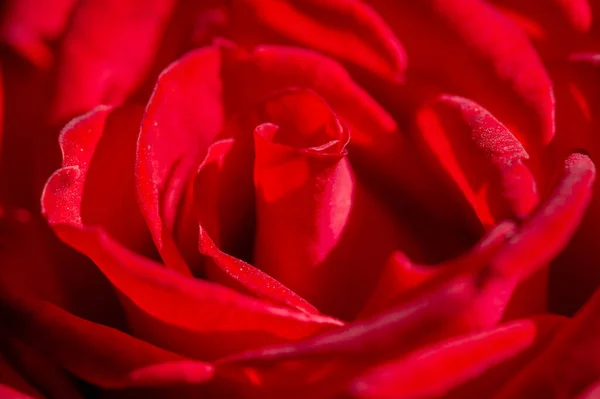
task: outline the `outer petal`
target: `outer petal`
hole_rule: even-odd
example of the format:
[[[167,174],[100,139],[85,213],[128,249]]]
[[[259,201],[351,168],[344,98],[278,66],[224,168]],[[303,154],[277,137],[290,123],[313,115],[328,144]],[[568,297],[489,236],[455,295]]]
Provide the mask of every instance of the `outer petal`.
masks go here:
[[[532,150],[550,141],[554,134],[554,101],[551,82],[538,56],[527,38],[516,25],[492,6],[480,0],[429,0],[418,2],[407,0],[391,2],[383,0],[370,0],[370,4],[386,19],[406,48],[411,67],[443,83],[447,91],[472,99],[486,108],[511,130],[533,156]]]
[[[502,12],[513,20],[531,39],[544,57],[560,57],[580,46],[584,45],[585,34],[589,32],[592,22],[592,12],[589,0],[536,0],[525,2],[521,2],[513,0],[494,0],[493,2]]]
[[[536,325],[530,321],[519,321],[498,327],[490,331],[460,337],[420,349],[397,360],[373,368],[352,383],[351,390],[354,398],[377,399],[393,398],[400,399],[438,397],[445,395],[454,387],[469,379],[479,375],[500,362],[513,357],[532,345],[536,335]]]
[[[344,387],[355,376],[374,365],[409,352],[420,346],[432,343],[458,333],[476,330],[493,325],[499,318],[495,313],[500,312],[498,302],[505,302],[513,282],[475,267],[475,270],[439,280],[408,296],[394,308],[368,319],[356,321],[342,329],[291,344],[264,348],[235,355],[218,363],[219,368],[240,372],[249,368],[255,369],[254,387],[249,386],[250,393],[254,388],[264,395],[265,390],[276,396],[275,392],[288,392],[292,389],[301,397],[318,392],[331,394]]]
[[[99,104],[119,104],[140,84],[151,65],[174,5],[174,0],[154,0],[150,1],[134,0],[82,0],[73,16],[73,21],[62,45],[56,98],[54,103],[53,116],[54,120],[65,120],[81,112],[86,111]]]
[[[600,348],[599,333],[600,291],[598,291],[573,319],[555,338],[545,351],[526,367],[503,389],[494,398],[500,399],[509,398],[513,399],[537,397],[558,398],[575,397],[600,378]]]
[[[54,0],[50,1],[40,0],[9,0],[4,2],[4,16],[1,23],[0,34],[3,41],[11,46],[38,67],[49,67],[53,60],[53,53],[46,42],[58,38],[65,29],[73,8],[78,0]]]
[[[138,369],[159,363],[170,361],[180,361],[181,357],[138,340],[116,330],[80,319],[45,301],[26,299],[5,291],[2,295],[2,301],[5,312],[2,316],[7,325],[23,339],[76,375],[94,384],[107,388],[118,388],[141,385],[156,384],[157,380],[149,373],[139,373]],[[206,381],[212,377],[212,365],[198,362],[194,377],[199,381]],[[44,330],[44,335],[38,332]]]
[[[0,393],[3,398],[14,399],[26,399],[33,398],[40,399],[44,397],[12,367],[4,357],[5,356],[0,355]]]
[[[46,394],[52,398],[57,397],[68,399],[82,399],[70,375],[61,367],[18,339],[3,331],[0,334],[2,342],[2,346],[7,356],[11,358],[14,363],[20,370],[24,370],[30,380],[35,382],[36,386]]]
[[[355,0],[346,1],[332,0],[323,1],[309,0],[294,0],[289,2],[278,0],[235,0],[231,6],[233,39],[248,46],[266,43],[287,42],[318,50],[333,57],[338,58],[350,64],[393,79],[402,79],[406,65],[406,58],[403,49],[391,30],[377,13],[367,5]]]
[[[487,396],[492,392],[497,392],[513,377],[544,350],[560,330],[566,325],[568,321],[564,316],[548,315],[537,316],[531,319],[535,324],[536,328],[535,340],[532,344],[515,356],[507,359],[476,377],[471,379],[454,389],[447,395],[447,399],[457,399],[475,397],[483,397]]]

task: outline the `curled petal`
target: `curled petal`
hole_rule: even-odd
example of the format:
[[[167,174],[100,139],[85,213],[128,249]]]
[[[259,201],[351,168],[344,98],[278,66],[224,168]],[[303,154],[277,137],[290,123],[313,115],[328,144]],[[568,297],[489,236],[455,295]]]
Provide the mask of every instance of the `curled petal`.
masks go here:
[[[449,174],[477,215],[483,225],[490,226],[501,220],[514,217],[525,218],[538,203],[536,183],[531,173],[523,163],[530,157],[512,133],[481,106],[467,99],[454,96],[442,96],[431,105],[421,110],[416,117],[416,128],[422,141],[445,172]]]
[[[264,107],[264,120],[268,122],[257,126],[254,136],[255,150],[254,176],[257,210],[257,227],[254,256],[256,265],[288,286],[322,311],[345,318],[351,318],[373,287],[374,278],[391,252],[397,245],[418,252],[418,245],[411,241],[410,233],[404,234],[386,217],[385,213],[355,180],[352,169],[345,155],[349,134],[344,124],[322,99],[313,92],[298,90],[283,93],[267,101]],[[338,289],[333,293],[327,288],[335,285]]]
[[[497,270],[510,275],[519,275],[522,280],[532,275],[554,258],[567,244],[578,225],[591,198],[593,185],[595,178],[595,167],[589,157],[581,154],[573,154],[566,159],[559,182],[548,199],[522,226],[518,233],[512,237],[494,261]]]
[[[147,107],[138,138],[136,169],[137,194],[141,209],[151,232],[156,245],[167,266],[189,275],[187,266],[174,242],[172,235],[179,201],[187,182],[200,162],[209,144],[222,128],[223,111],[221,101],[220,62],[220,54],[217,48],[212,47],[196,51],[176,62],[161,74]],[[198,104],[199,109],[191,104]]]
[[[250,230],[253,234],[254,200],[252,178],[252,147],[242,148],[232,138],[216,142],[209,148],[207,156],[199,169],[195,184],[196,206],[200,224],[199,245],[200,252],[209,257],[204,266],[209,277],[224,284],[256,296],[290,306],[306,312],[316,313],[316,309],[305,300],[264,272],[225,251],[221,250],[209,236],[209,232],[222,242],[225,248],[240,247],[239,241],[245,239],[253,242],[251,237],[240,237]],[[244,224],[251,224],[246,228]]]

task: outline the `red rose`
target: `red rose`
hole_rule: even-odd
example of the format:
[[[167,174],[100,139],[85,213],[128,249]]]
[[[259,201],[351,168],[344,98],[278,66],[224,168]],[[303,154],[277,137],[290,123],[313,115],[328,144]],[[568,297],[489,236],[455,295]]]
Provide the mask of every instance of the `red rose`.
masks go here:
[[[6,0],[0,34],[7,47],[1,51],[4,70],[3,217],[4,244],[0,272],[0,397],[79,398],[83,397],[398,398],[596,398],[600,384],[600,302],[594,228],[600,220],[594,163],[600,87],[600,9],[590,1],[433,0],[413,1],[356,0],[108,1],[90,0],[49,2]],[[57,140],[57,126],[83,112],[64,127],[58,138],[63,164],[57,167],[50,142]],[[41,213],[32,202],[53,166],[42,195]],[[58,239],[76,251],[61,246],[40,220],[40,212]]]

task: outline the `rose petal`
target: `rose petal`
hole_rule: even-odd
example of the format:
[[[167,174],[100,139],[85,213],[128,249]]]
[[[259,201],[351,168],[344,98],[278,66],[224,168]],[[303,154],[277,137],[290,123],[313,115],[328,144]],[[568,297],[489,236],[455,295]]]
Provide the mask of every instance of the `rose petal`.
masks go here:
[[[600,159],[600,144],[597,133],[600,128],[600,118],[597,117],[600,110],[600,56],[591,54],[572,55],[570,61],[562,64],[555,72],[555,84],[557,95],[557,135],[551,146],[553,158],[563,158],[573,151],[585,151],[596,164]],[[580,308],[597,288],[600,281],[600,273],[595,265],[600,261],[600,253],[594,244],[600,216],[599,186],[595,185],[591,202],[576,233],[566,249],[552,263],[550,271],[550,305],[552,310],[563,314],[570,315]]]
[[[199,50],[179,60],[161,74],[152,96],[149,101],[142,124],[138,141],[136,171],[137,193],[140,206],[158,249],[167,266],[186,274],[190,273],[173,240],[172,233],[174,228],[177,206],[185,185],[200,162],[209,144],[222,128],[223,111],[221,102],[220,53],[216,47]]]
[[[147,323],[142,334],[162,334],[169,326],[185,330],[188,338],[180,341],[171,339],[165,345],[178,346],[199,346],[198,352],[214,349],[229,351],[234,350],[236,346],[250,347],[257,342],[305,337],[329,326],[340,325],[340,321],[322,316],[314,316],[288,309],[275,307],[214,284],[199,280],[194,280],[165,269],[151,260],[134,253],[119,244],[101,228],[82,225],[81,204],[90,154],[84,151],[85,155],[71,146],[64,146],[65,160],[63,168],[57,171],[49,180],[43,195],[43,213],[59,237],[92,259],[114,286],[124,295],[122,299],[130,311],[130,322]],[[94,129],[107,115],[107,109],[102,107],[68,124],[63,135],[74,137]],[[216,347],[210,339],[224,339],[225,331],[232,335],[232,342],[224,341]],[[207,341],[198,340],[197,334],[207,334]],[[197,318],[198,311],[203,313],[202,318]]]
[[[200,167],[196,179],[196,205],[200,225],[199,244],[200,252],[211,258],[204,265],[208,275],[211,279],[258,297],[274,301],[308,313],[318,313],[314,307],[279,282],[255,267],[219,249],[209,235],[209,231],[225,243],[226,247],[239,242],[248,230],[253,234],[253,231],[243,227],[243,223],[248,223],[247,216],[253,228],[254,201],[252,179],[252,147],[239,148],[233,139],[216,141],[209,149],[206,158]],[[250,236],[249,243],[254,242]]]
[[[511,222],[503,222],[493,228],[467,253],[437,265],[425,265],[413,263],[407,256],[400,252],[396,252],[387,262],[383,271],[380,275],[377,287],[361,312],[362,316],[377,314],[385,309],[412,290],[426,283],[443,275],[447,275],[448,271],[456,272],[472,270],[475,265],[485,264],[500,250],[505,243],[517,231],[517,226]]]
[[[597,381],[600,377],[600,363],[598,354],[600,350],[599,332],[600,328],[600,291],[598,291],[578,313],[556,336],[547,348],[536,359],[531,362],[494,397],[495,399],[512,398],[510,399],[541,397],[555,398],[574,397],[581,393],[591,384]]]
[[[54,120],[65,120],[81,112],[86,111],[99,104],[120,104],[141,83],[153,60],[174,5],[175,0],[156,0],[149,2],[137,0],[81,0],[73,16],[69,31],[62,43],[62,51],[59,63],[58,85],[52,113]]]
[[[353,382],[350,389],[353,397],[374,399],[395,398],[419,398],[443,396],[455,387],[466,381],[483,373],[490,368],[505,360],[513,357],[532,345],[536,335],[536,325],[530,321],[519,321],[500,326],[490,331],[459,337],[420,349],[401,358],[373,368]]]
[[[5,356],[0,355],[0,393],[3,398],[16,399],[24,399],[33,398],[40,399],[44,397],[12,367],[4,357]]]
[[[21,370],[25,370],[27,375],[44,393],[53,398],[58,397],[68,399],[82,399],[74,383],[70,377],[64,370],[32,348],[20,340],[2,331],[0,335],[5,352]]]
[[[563,56],[569,51],[580,44],[584,35],[589,32],[592,20],[591,8],[588,0],[536,0],[525,2],[521,2],[513,0],[494,0],[493,2],[503,13],[509,17],[532,39],[542,56],[553,58]]]
[[[259,44],[287,41],[305,47],[312,48],[331,56],[393,79],[402,79],[406,68],[406,57],[402,47],[391,30],[377,13],[368,6],[356,0],[344,1],[333,1],[297,0],[286,2],[278,0],[237,0],[231,7],[233,34],[235,40],[249,47]]]
[[[444,83],[446,91],[469,98],[483,106],[499,119],[523,144],[531,156],[535,154],[531,151],[549,142],[554,134],[554,101],[551,82],[537,54],[525,34],[510,20],[492,6],[481,0],[431,0],[416,2],[408,0],[391,2],[380,0],[370,0],[370,4],[386,19],[404,45],[412,68]]]
[[[345,318],[351,318],[374,287],[375,279],[393,249],[400,247],[417,254],[420,249],[409,231],[402,231],[392,223],[380,204],[375,202],[354,179],[353,172],[347,159],[345,147],[349,139],[349,133],[344,124],[321,98],[311,91],[296,90],[283,93],[267,101],[264,106],[264,120],[270,122],[258,126],[255,131],[255,151],[254,176],[257,210],[257,227],[254,257],[257,266],[305,298],[323,312]],[[337,287],[335,291],[330,290],[331,285]]]
[[[257,390],[257,395],[266,395],[266,393],[294,391],[300,397],[323,391],[325,397],[345,387],[348,382],[369,367],[409,352],[422,345],[426,345],[459,333],[474,331],[491,326],[500,317],[490,315],[498,311],[497,301],[503,301],[508,281],[481,271],[460,274],[450,279],[446,278],[407,298],[394,308],[368,319],[357,321],[341,329],[290,344],[269,347],[234,355],[217,362],[217,368],[240,374],[239,378],[248,380],[246,390]]]
[[[500,390],[507,382],[541,352],[546,348],[548,344],[554,337],[567,323],[568,319],[564,317],[546,314],[548,315],[538,316],[530,320],[535,323],[536,329],[536,333],[534,341],[529,347],[515,356],[508,359],[488,369],[482,374],[465,382],[464,384],[459,386],[448,393],[447,399],[455,399],[475,397],[484,397],[490,393]]]
[[[158,383],[155,379],[142,378],[131,373],[140,368],[165,362],[182,360],[179,356],[129,336],[117,330],[87,321],[76,317],[47,302],[30,298],[20,297],[14,293],[5,292],[2,296],[3,305],[6,312],[3,316],[10,328],[24,340],[79,377],[103,388],[120,388]],[[212,366],[205,362],[202,367],[196,368],[206,381],[212,374]],[[44,330],[44,335],[38,332]]]
[[[589,157],[581,154],[573,154],[565,160],[562,174],[552,194],[529,219],[522,226],[518,234],[512,237],[494,261],[495,267],[499,271],[512,275],[517,274],[523,279],[531,276],[555,257],[566,245],[579,224],[591,197],[593,184],[595,179],[595,167]]]
[[[2,40],[10,45],[30,61],[40,68],[48,68],[53,60],[52,50],[48,46],[47,42],[55,39],[61,35],[65,29],[73,8],[78,0],[7,0],[3,10],[4,14],[1,24],[0,33]]]

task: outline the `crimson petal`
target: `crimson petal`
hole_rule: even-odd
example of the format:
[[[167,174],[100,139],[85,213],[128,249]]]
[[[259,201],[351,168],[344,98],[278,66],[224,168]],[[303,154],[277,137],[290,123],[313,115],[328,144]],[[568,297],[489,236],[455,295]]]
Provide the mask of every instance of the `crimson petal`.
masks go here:
[[[356,0],[341,2],[337,1],[295,0],[291,1],[271,0],[236,0],[231,7],[233,36],[236,41],[247,46],[281,41],[314,49],[349,63],[393,79],[402,80],[406,66],[406,58],[403,48],[385,22],[371,7]]]
[[[88,110],[99,104],[118,104],[125,100],[127,96],[133,92],[142,81],[150,67],[175,3],[175,0],[160,0],[149,2],[137,0],[81,0],[73,15],[71,25],[62,43],[62,50],[59,63],[58,83],[52,118],[61,121]]]

